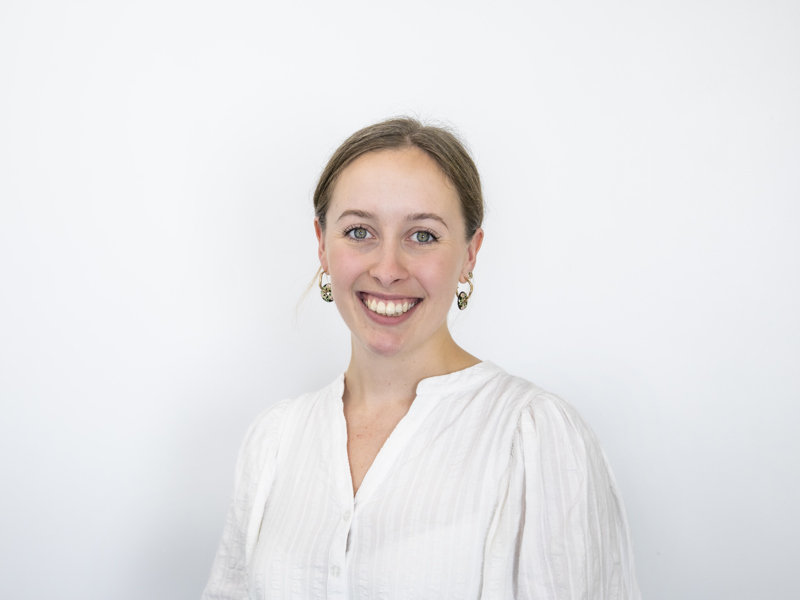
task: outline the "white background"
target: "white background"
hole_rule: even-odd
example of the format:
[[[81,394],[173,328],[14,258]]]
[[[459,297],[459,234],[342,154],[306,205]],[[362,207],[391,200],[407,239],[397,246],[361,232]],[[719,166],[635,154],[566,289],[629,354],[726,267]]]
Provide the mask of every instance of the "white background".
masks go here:
[[[612,462],[628,507],[642,592],[650,600],[799,598],[800,468],[800,5],[797,1],[531,2],[213,2],[169,0],[127,2],[6,0],[0,6],[0,593],[3,599],[196,599],[202,590],[221,531],[239,443],[251,419],[267,405],[329,383],[347,364],[349,339],[335,309],[313,292],[297,306],[317,264],[310,196],[327,156],[354,129],[403,112],[452,124],[469,140],[484,180],[488,211],[471,306],[452,321],[455,337],[467,350],[555,392],[575,404],[597,432]]]

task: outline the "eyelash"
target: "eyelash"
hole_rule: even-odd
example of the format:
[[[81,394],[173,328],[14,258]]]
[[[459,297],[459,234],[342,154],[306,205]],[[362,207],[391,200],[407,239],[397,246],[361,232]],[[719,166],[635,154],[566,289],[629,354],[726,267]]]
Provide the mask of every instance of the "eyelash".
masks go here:
[[[421,229],[412,233],[412,237],[422,233],[426,234],[430,236],[430,240],[427,242],[414,241],[421,245],[428,245],[434,243],[438,241],[438,237],[432,231],[425,229]]]
[[[365,241],[370,238],[365,237],[360,239],[355,237],[352,233],[357,230],[362,230],[366,231],[368,235],[372,235],[366,227],[358,225],[354,225],[347,228],[343,231],[343,235],[348,238],[352,240],[357,242],[361,242]]]
[[[343,231],[343,235],[356,242],[363,242],[370,238],[365,237],[360,239],[350,234],[357,230],[362,230],[366,231],[368,235],[372,235],[366,227],[358,225],[354,225],[347,228]],[[423,233],[430,236],[430,240],[426,242],[422,242],[414,239],[414,243],[421,245],[428,245],[438,241],[438,236],[431,231],[426,229],[421,229],[414,232],[411,237],[417,236],[418,234]]]

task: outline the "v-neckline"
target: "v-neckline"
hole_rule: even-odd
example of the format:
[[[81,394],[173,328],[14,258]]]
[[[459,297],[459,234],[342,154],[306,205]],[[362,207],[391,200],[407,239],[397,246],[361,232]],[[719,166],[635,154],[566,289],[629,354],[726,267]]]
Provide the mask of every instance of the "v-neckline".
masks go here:
[[[418,394],[415,398],[406,414],[400,419],[379,450],[364,476],[358,489],[353,496],[353,500],[356,507],[369,501],[375,491],[386,478],[397,459],[407,446],[409,441],[436,405],[435,398],[422,396]],[[347,440],[345,436],[345,452],[347,455]],[[349,475],[349,453],[347,457]],[[352,490],[352,478],[350,481]]]
[[[419,428],[438,404],[436,400],[445,390],[449,391],[470,385],[491,375],[500,369],[488,361],[483,361],[465,369],[451,373],[423,379],[417,386],[416,395],[407,413],[401,418],[380,449],[365,474],[357,491],[353,495],[349,456],[347,449],[347,424],[344,415],[343,399],[344,389],[344,373],[338,377],[332,390],[335,403],[340,434],[336,436],[338,448],[333,451],[340,455],[339,462],[343,478],[347,483],[349,502],[354,509],[367,503],[385,480],[395,463]]]

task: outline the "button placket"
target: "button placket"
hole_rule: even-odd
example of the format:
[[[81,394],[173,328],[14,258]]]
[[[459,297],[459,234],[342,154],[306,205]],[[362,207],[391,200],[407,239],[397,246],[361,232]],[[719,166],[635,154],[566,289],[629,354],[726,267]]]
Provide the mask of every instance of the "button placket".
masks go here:
[[[337,490],[335,498],[336,512],[330,516],[335,519],[338,512],[339,520],[336,525],[328,556],[328,563],[327,590],[329,599],[347,597],[347,550],[354,512],[354,501],[350,471],[346,448],[347,443],[346,424],[341,406],[341,401],[342,392],[334,397],[335,417],[338,423],[332,449],[331,455],[336,457],[331,466],[332,480]]]

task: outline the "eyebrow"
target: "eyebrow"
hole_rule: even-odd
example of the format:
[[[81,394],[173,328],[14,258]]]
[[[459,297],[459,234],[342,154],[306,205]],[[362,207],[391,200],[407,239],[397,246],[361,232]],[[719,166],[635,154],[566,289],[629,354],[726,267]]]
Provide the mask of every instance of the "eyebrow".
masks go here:
[[[364,219],[370,219],[374,220],[374,216],[372,213],[360,210],[345,210],[339,217],[336,222],[340,221],[344,218],[348,216],[353,216],[358,217]]]
[[[433,213],[415,213],[407,216],[405,220],[409,222],[425,220],[434,220],[439,222],[449,230],[449,228],[444,220],[439,216]],[[370,220],[376,220],[374,214],[369,212],[355,209],[351,209],[343,212],[336,221],[338,222],[347,216],[353,216]]]

